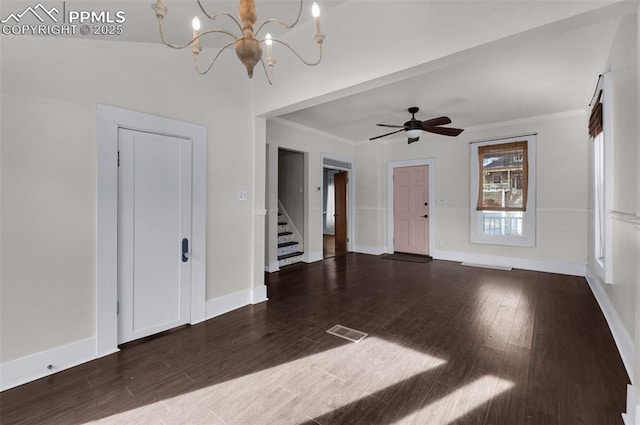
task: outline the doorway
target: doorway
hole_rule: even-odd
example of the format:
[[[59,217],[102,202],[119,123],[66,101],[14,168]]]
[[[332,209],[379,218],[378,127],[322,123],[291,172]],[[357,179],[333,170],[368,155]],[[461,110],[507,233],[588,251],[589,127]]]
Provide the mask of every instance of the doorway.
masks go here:
[[[343,163],[348,167],[338,168],[335,166],[323,166],[323,202],[322,219],[323,241],[323,258],[328,258],[346,254],[349,250],[349,210],[350,201],[349,197],[350,189],[349,185],[350,163]],[[327,158],[324,159],[326,165]]]
[[[190,269],[190,293],[182,298],[181,302],[189,303],[188,323],[194,324],[205,320],[206,284],[206,156],[207,135],[205,127],[198,125],[106,105],[97,105],[96,125],[97,145],[97,265],[96,312],[96,356],[101,357],[118,351],[119,338],[118,299],[118,272],[119,268],[118,237],[118,212],[119,208],[118,171],[118,153],[120,130],[136,130],[133,132],[164,136],[190,141],[191,149],[191,238],[188,246]],[[180,257],[182,252],[182,243],[175,247]]]

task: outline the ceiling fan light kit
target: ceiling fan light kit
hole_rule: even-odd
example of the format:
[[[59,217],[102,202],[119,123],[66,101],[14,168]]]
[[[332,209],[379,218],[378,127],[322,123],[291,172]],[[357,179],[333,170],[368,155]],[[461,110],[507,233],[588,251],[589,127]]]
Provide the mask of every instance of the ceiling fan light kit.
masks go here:
[[[404,131],[405,131],[408,138],[408,143],[410,144],[418,141],[423,132],[429,132],[437,134],[455,137],[464,131],[463,129],[448,127],[441,127],[442,125],[451,124],[451,119],[445,116],[434,118],[424,121],[417,120],[414,115],[419,111],[419,107],[408,107],[408,112],[412,114],[412,118],[402,125],[376,124],[378,126],[394,128],[399,128],[399,130],[395,131],[371,138],[368,140],[374,140]]]
[[[277,19],[266,19],[255,32],[253,28],[257,20],[257,15],[254,0],[240,0],[238,10],[239,20],[229,13],[209,14],[204,8],[200,0],[196,0],[198,5],[204,16],[212,21],[219,17],[226,17],[232,20],[240,31],[241,35],[237,35],[224,29],[213,29],[200,32],[200,20],[196,16],[192,22],[193,33],[191,40],[182,45],[177,45],[167,42],[164,35],[163,26],[164,20],[168,12],[163,0],[157,0],[157,2],[151,5],[158,19],[160,36],[162,43],[174,49],[182,49],[191,46],[194,57],[195,70],[200,74],[205,74],[209,72],[223,51],[234,45],[237,56],[246,68],[249,78],[253,78],[254,68],[259,61],[262,65],[269,84],[273,84],[273,68],[276,62],[273,53],[273,43],[275,42],[287,48],[307,66],[316,66],[322,61],[322,47],[326,35],[320,31],[320,10],[318,4],[314,2],[311,9],[315,22],[315,30],[314,39],[320,48],[317,60],[313,61],[307,61],[291,46],[284,41],[273,37],[268,33],[261,39],[256,37],[267,24],[276,24],[287,29],[291,29],[297,25],[302,14],[303,0],[300,0],[298,13],[294,23],[288,24]],[[220,49],[206,68],[200,69],[198,62],[198,57],[202,50],[200,39],[208,34],[223,34],[234,39]],[[262,43],[266,46],[267,53],[266,62],[263,58]]]

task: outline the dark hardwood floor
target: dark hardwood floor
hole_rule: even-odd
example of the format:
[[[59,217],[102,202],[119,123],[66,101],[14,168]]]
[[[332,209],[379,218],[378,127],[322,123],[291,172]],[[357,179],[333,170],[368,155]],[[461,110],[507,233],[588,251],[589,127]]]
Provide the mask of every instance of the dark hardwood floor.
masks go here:
[[[435,260],[425,264],[391,261],[368,255],[350,254],[311,264],[296,264],[268,276],[268,302],[239,309],[223,316],[127,347],[117,353],[0,394],[0,423],[5,424],[241,424],[370,424],[621,425],[625,402],[627,376],[602,313],[583,278],[516,270],[510,272],[466,267],[455,263]],[[369,333],[368,337],[357,345],[324,332],[337,323]]]

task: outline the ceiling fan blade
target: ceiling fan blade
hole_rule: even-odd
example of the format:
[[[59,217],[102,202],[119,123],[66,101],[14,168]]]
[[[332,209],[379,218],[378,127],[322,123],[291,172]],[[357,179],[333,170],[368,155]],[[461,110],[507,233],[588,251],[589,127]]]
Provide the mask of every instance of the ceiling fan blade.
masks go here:
[[[419,137],[415,137],[417,138],[408,138],[408,144],[409,144],[419,141]]]
[[[441,117],[434,118],[427,120],[423,121],[422,125],[424,129],[424,127],[437,126],[449,124],[451,123],[451,119],[449,117],[443,116]]]
[[[378,136],[369,139],[370,141],[373,140],[380,138],[397,133],[404,131],[406,130],[403,127],[402,129],[392,132]]]
[[[380,124],[375,124],[378,126],[394,128],[405,128],[405,126],[403,125],[396,125]]]
[[[457,136],[465,130],[462,129],[446,127],[436,127],[430,126],[428,127],[423,127],[423,130],[429,132],[437,134],[449,136],[453,136],[453,137]]]

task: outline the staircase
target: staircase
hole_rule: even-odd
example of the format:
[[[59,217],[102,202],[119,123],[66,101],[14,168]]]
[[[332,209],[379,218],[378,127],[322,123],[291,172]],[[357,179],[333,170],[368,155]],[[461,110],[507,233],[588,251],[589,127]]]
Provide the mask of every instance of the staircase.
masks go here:
[[[296,263],[301,261],[303,253],[300,249],[300,243],[294,240],[293,232],[289,231],[288,223],[281,213],[278,213],[278,247],[277,251],[279,268]]]

